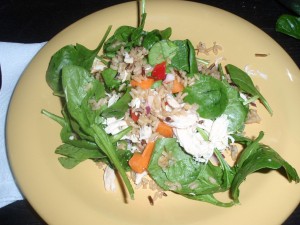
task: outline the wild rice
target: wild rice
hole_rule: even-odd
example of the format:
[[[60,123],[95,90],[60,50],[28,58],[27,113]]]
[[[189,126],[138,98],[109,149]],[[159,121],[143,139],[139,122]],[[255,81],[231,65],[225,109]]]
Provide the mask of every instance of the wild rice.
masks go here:
[[[231,144],[229,147],[231,155],[231,159],[234,161],[237,159],[238,155],[238,147],[235,145]]]
[[[165,184],[166,185],[168,186],[170,190],[174,191],[179,190],[183,189],[182,188],[181,184],[178,182],[172,182],[166,181]]]
[[[154,192],[155,193],[151,196],[150,194],[148,197],[148,199],[151,205],[153,205],[155,201],[162,198],[163,196],[165,197],[168,195],[155,183],[154,179],[153,181],[150,177],[143,177],[140,183],[136,184],[135,187],[137,189],[143,188],[144,189],[148,189]],[[131,172],[130,175],[130,177],[135,184],[136,177],[136,174],[133,172]]]
[[[249,109],[248,115],[246,120],[245,122],[246,124],[259,123],[261,122],[261,119],[256,109]]]
[[[199,182],[195,181],[191,183],[187,186],[191,189],[192,190],[193,190],[199,187]]]
[[[208,48],[207,48],[205,43],[201,42],[200,41],[196,47],[196,50],[197,54],[202,53],[206,54],[204,55],[209,55],[210,51],[211,52],[216,55],[220,52],[218,51],[222,51],[222,47],[221,46],[216,44],[216,42],[213,42],[213,46],[212,46]]]

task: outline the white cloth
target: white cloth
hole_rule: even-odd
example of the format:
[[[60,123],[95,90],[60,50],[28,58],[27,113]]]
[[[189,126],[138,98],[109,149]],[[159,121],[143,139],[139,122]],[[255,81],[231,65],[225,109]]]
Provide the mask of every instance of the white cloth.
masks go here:
[[[2,74],[2,86],[0,92],[0,208],[9,204],[17,200],[21,200],[24,198],[15,183],[9,165],[7,158],[5,140],[5,126],[6,116],[10,99],[13,91],[18,80],[20,76],[28,64],[38,51],[43,47],[45,43],[24,44],[18,43],[0,42],[0,62]]]

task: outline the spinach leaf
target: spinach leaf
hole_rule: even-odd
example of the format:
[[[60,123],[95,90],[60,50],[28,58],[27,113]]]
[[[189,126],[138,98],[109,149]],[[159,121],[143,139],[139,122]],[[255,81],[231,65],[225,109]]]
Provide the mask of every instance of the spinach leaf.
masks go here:
[[[245,180],[246,176],[250,175],[250,174],[262,169],[276,169],[283,168],[287,175],[288,180],[291,181],[299,182],[299,177],[295,169],[287,162],[274,150],[268,146],[261,144],[259,144],[255,150],[251,154],[243,163],[241,168],[238,169],[234,178],[232,182],[230,191],[233,198],[235,202],[238,202],[239,192],[239,187],[241,183]]]
[[[58,158],[58,159],[61,165],[65,168],[70,169],[76,166],[80,163],[88,159],[90,159],[94,161],[101,161],[105,163],[114,169],[115,167],[110,161],[108,157],[101,151],[94,149],[94,150],[82,148],[73,145],[67,144],[63,144],[58,147],[55,151],[56,154],[62,155],[63,156]],[[131,158],[133,154],[128,150],[116,150],[116,154],[119,160],[122,167],[126,171],[130,171],[130,168],[128,164],[129,159]]]
[[[157,64],[161,63],[164,61],[171,60],[176,54],[178,50],[178,48],[176,44],[175,45],[172,41],[166,40],[161,40],[153,45],[153,46],[150,50],[148,56],[149,64],[153,66]]]
[[[224,158],[223,157],[223,156],[219,150],[215,150],[214,152],[219,162],[220,166],[219,166],[222,170],[222,176],[221,174],[222,180],[222,181],[220,185],[222,190],[224,191],[229,189],[231,185],[233,179],[235,175],[235,170],[231,168]]]
[[[226,87],[228,99],[228,104],[225,109],[223,113],[223,114],[227,115],[227,117],[229,121],[228,132],[232,133],[241,132],[242,132],[244,128],[244,124],[247,117],[248,112],[248,108],[247,106],[243,104],[243,100],[240,98],[239,93],[236,89],[232,87],[226,82],[227,83],[224,83]]]
[[[159,186],[166,190],[171,190],[177,193],[183,193],[187,194],[190,193],[190,190],[185,190],[185,186],[191,183],[198,178],[199,170],[200,170],[199,166],[200,164],[193,159],[193,157],[185,153],[181,148],[175,139],[171,138],[163,138],[157,140],[155,144],[155,148],[153,153],[148,167],[148,171],[151,176]]]
[[[165,40],[164,39],[166,40],[169,39],[172,33],[172,29],[173,28],[169,27],[165,29],[160,31],[161,39],[161,40]]]
[[[108,158],[100,148],[92,141],[87,140],[83,139],[78,139],[78,134],[73,130],[69,123],[69,119],[64,110],[63,113],[64,117],[60,117],[49,112],[45,110],[42,110],[42,113],[60,124],[62,127],[61,134],[61,138],[64,144],[60,146],[56,149],[55,153],[65,156],[66,157],[59,157],[59,160],[62,166],[66,168],[72,168],[81,162],[87,159],[92,159],[96,161],[101,161],[113,168],[115,167]],[[132,154],[129,150],[117,150],[116,152],[123,168],[127,171],[130,169],[127,161],[131,158]],[[111,143],[115,144],[125,135],[133,128],[129,127],[110,137]]]
[[[86,134],[90,134],[90,124],[94,124],[97,116],[98,116],[98,112],[95,110],[91,110],[91,107],[88,101],[91,97],[92,98],[100,82],[93,78],[88,71],[83,68],[78,66],[68,65],[63,68],[62,73],[62,82],[64,89],[65,97],[66,95],[67,109],[71,116]]]
[[[221,115],[227,107],[228,101],[227,91],[225,85],[220,81],[210,76],[206,75],[201,75],[197,81],[192,85],[185,88],[184,92],[188,94],[184,99],[185,102],[192,104],[196,103],[199,107],[197,111],[201,117],[209,119],[214,119]]]
[[[126,172],[131,171],[131,167],[129,166],[128,162],[131,158],[133,154],[131,151],[127,150],[116,150],[116,152],[120,162],[122,169],[123,167]]]
[[[144,12],[143,14],[142,12],[141,18],[140,25],[135,29],[131,35],[131,46],[141,46],[142,41],[143,37],[144,36],[146,32],[143,30],[144,28],[146,17],[147,14]]]
[[[172,58],[171,65],[177,69],[182,70],[187,72],[187,76],[193,76],[198,73],[198,69],[196,57],[195,52],[195,50],[190,40],[186,39],[187,40],[177,40],[172,42],[177,45],[178,49],[176,55]]]
[[[75,46],[71,45],[66,45],[68,46],[63,47],[52,56],[47,69],[46,74],[46,81],[47,83],[53,91],[55,95],[63,96],[63,92],[61,80],[61,71],[62,69],[65,65],[76,64],[77,60],[77,56],[78,54]]]
[[[285,15],[281,15],[276,22],[276,31],[280,32],[295,38],[298,39],[300,39],[300,17],[295,16],[291,15],[283,14]]]
[[[242,91],[253,96],[258,96],[260,100],[265,107],[271,115],[273,114],[272,110],[267,101],[263,96],[256,88],[252,80],[249,75],[237,67],[231,64],[226,65],[226,67],[231,79],[241,90]]]
[[[172,42],[178,47],[178,50],[176,54],[172,59],[171,64],[174,68],[188,72],[190,72],[189,63],[189,48],[187,42],[187,40],[176,40]]]
[[[235,203],[233,201],[226,203],[220,201],[215,198],[213,194],[204,194],[202,195],[183,195],[184,197],[194,200],[205,202],[218,206],[223,207],[230,207],[234,205]]]
[[[58,159],[62,166],[68,169],[70,169],[74,167],[80,163],[88,159],[103,159],[107,158],[107,156],[97,150],[93,150],[89,149],[81,148],[68,144],[63,144],[58,147],[55,151],[56,154],[59,154],[65,156],[63,157],[59,157]]]
[[[91,110],[88,100],[94,96],[97,91],[97,85],[98,81],[90,75],[88,71],[81,67],[76,66],[72,65],[68,65],[63,68],[62,75],[62,83],[64,88],[64,92],[66,97],[67,109],[73,119],[79,124],[81,129],[88,135],[93,138],[98,147],[103,151],[113,165],[119,172],[130,194],[131,198],[133,198],[134,192],[130,182],[120,161],[115,147],[110,138],[103,128],[101,124],[97,124],[96,119],[99,113],[95,110]]]
[[[234,173],[224,160],[221,158],[221,166],[215,166],[209,162],[206,164],[196,162],[191,155],[187,154],[179,145],[175,138],[164,138],[156,140],[155,148],[150,161],[148,172],[158,185],[165,190],[169,190],[189,198],[202,201],[208,201],[213,204],[221,205],[224,204],[215,199],[212,195],[217,192],[226,191],[229,187],[233,178]]]
[[[155,29],[151,31],[146,33],[144,37],[143,36],[142,46],[149,50],[150,49],[151,49],[154,44],[162,40],[168,40],[171,35],[172,31],[171,28],[167,28],[164,30],[160,31],[156,29]]]
[[[235,142],[241,144],[244,148],[253,142],[254,141],[250,138],[245,136],[241,136],[243,135],[240,133],[236,134],[232,134],[230,135],[234,138]]]
[[[97,150],[101,151],[97,145],[92,141],[91,142],[89,137],[88,140],[78,138],[78,133],[72,129],[72,127],[70,123],[70,119],[67,114],[64,110],[62,112],[64,117],[60,117],[56,115],[45,110],[42,110],[42,114],[43,114],[57,122],[62,126],[62,129],[60,133],[60,136],[63,143],[69,144],[79,148],[81,148],[93,150]]]
[[[118,133],[112,136],[110,136],[110,139],[112,143],[115,143],[122,139],[122,138],[132,130],[132,127],[128,127]]]
[[[52,56],[47,69],[46,74],[46,81],[47,83],[53,91],[55,95],[63,96],[63,90],[61,76],[61,72],[63,67],[67,65],[76,65],[81,66],[89,71],[91,67],[94,60],[101,48],[111,29],[111,25],[107,30],[105,34],[102,39],[98,45],[95,50],[90,50],[83,46],[79,44],[73,45],[68,45],[62,48],[58,51]]]
[[[132,98],[130,94],[130,88],[127,88],[126,92],[124,94],[119,100],[109,107],[103,111],[101,115],[106,118],[113,117],[119,118],[123,117],[129,108],[129,104]]]
[[[197,59],[196,61],[196,59],[195,50],[191,42],[189,41],[191,40],[187,40],[188,47],[189,53],[189,65],[190,71],[189,69],[189,74],[186,75],[189,76],[195,76],[193,75],[198,73]]]
[[[261,131],[258,136],[255,140],[249,140],[248,139],[247,146],[241,153],[238,159],[238,161],[236,161],[235,166],[237,169],[241,168],[245,160],[257,150],[260,144],[259,143],[262,139],[264,135],[263,131],[262,133]]]
[[[182,186],[188,184],[197,179],[199,172],[199,164],[189,155],[184,152],[178,144],[175,139],[170,139],[164,138],[162,139],[158,139],[156,142],[154,154],[151,159],[150,164],[148,170],[151,175],[158,184],[166,190],[172,190],[178,193],[181,192],[185,192]],[[176,187],[177,182],[179,186]],[[174,184],[174,187],[171,185]]]
[[[119,50],[120,50],[122,46],[124,47],[129,41],[130,43],[130,38],[133,32],[136,28],[129,26],[120,26],[108,40],[104,43],[103,50],[106,53],[114,53]]]
[[[101,74],[103,78],[105,84],[108,88],[108,89],[112,90],[110,89],[115,89],[119,87],[121,82],[120,81],[115,79],[116,76],[118,72],[117,71],[110,68],[106,68]]]
[[[113,163],[116,169],[117,169],[121,176],[125,184],[132,199],[134,198],[134,191],[130,182],[126,174],[126,172],[121,163],[116,153],[116,149],[113,145],[108,135],[102,127],[94,124],[91,125],[92,133],[93,137],[94,137],[97,144],[104,152]]]
[[[120,26],[109,39],[105,43],[103,48],[106,55],[110,57],[114,56],[116,52],[122,48],[123,47],[128,50],[129,49],[135,46],[140,46],[142,42],[144,35],[145,37],[146,32],[143,30],[146,18],[146,13],[141,14],[141,20],[140,24],[137,28],[130,26]]]

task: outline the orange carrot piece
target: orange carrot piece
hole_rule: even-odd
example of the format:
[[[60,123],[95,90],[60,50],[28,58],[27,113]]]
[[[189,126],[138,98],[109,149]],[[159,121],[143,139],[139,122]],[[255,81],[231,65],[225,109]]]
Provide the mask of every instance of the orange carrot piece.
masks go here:
[[[160,121],[158,124],[156,131],[157,132],[163,136],[166,137],[173,137],[173,131],[172,127],[171,127],[165,123]]]
[[[143,89],[147,89],[151,88],[151,87],[155,81],[155,80],[151,78],[146,78],[148,79],[143,80],[140,82],[139,82],[135,80],[131,80],[131,86],[136,87],[138,86],[142,88]]]
[[[151,157],[152,154],[155,146],[155,142],[148,142],[142,154],[140,153],[134,153],[132,157],[129,161],[129,165],[133,171],[137,173],[141,173],[145,171],[148,167]]]
[[[132,157],[130,159],[128,163],[129,163],[129,165],[134,172],[139,173],[140,173],[144,172],[146,167],[145,166],[144,157],[143,159],[142,154],[135,152],[137,153],[134,153]]]
[[[173,81],[172,93],[177,93],[182,92],[184,88],[183,84],[176,79]]]

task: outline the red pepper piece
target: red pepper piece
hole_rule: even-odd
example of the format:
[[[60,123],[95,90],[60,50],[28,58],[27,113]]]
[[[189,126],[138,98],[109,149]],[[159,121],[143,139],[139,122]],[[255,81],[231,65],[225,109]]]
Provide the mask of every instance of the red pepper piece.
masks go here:
[[[166,77],[166,63],[165,61],[161,63],[156,65],[153,70],[152,73],[152,78],[154,78],[156,80],[164,80]]]
[[[131,110],[130,111],[130,116],[134,122],[137,122],[139,118],[139,115],[134,112]]]

